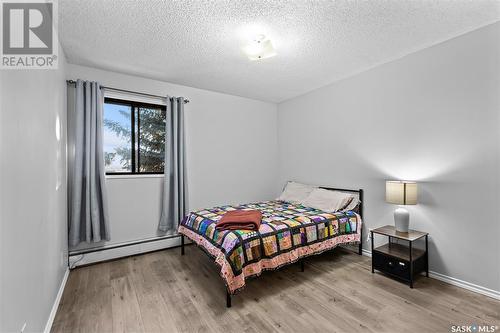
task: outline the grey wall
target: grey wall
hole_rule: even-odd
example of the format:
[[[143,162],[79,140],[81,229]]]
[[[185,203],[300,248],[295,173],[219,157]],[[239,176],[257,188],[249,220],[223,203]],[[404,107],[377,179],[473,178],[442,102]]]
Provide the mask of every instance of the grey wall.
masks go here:
[[[0,237],[1,282],[0,287],[0,332],[19,332],[26,321],[26,332],[43,332],[67,267],[66,142],[65,124],[66,120],[65,99],[66,95],[64,55],[60,51],[59,70],[0,70],[0,145],[1,159],[0,182]],[[60,130],[58,138],[56,134],[57,126]]]
[[[189,98],[191,102],[185,106],[186,118],[189,200],[189,205],[191,210],[204,208],[222,204],[248,202],[273,198],[276,194],[277,182],[276,178],[278,149],[277,144],[277,108],[275,104],[153,80],[75,65],[68,65],[67,78],[95,80],[106,86],[159,95],[174,95]],[[160,210],[161,178],[125,176],[127,177],[108,177],[107,182],[110,211],[111,240],[106,245],[156,236]],[[90,246],[83,243],[80,248]]]
[[[279,174],[282,182],[292,179],[310,183],[366,189],[365,209],[365,222],[369,228],[393,223],[392,213],[395,207],[384,202],[385,179],[406,179],[419,181],[420,199],[418,206],[408,206],[411,216],[411,227],[430,232],[430,270],[495,290],[500,292],[499,203],[499,149],[500,75],[499,58],[500,24],[497,23],[317,90],[278,105],[279,144],[280,152]]]

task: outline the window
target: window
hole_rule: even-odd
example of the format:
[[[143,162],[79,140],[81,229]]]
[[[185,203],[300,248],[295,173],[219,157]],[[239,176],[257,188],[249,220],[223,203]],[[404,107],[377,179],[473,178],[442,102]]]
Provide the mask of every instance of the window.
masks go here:
[[[104,103],[104,132],[103,145],[106,174],[163,174],[164,170],[165,128],[166,110],[165,106],[107,98]]]

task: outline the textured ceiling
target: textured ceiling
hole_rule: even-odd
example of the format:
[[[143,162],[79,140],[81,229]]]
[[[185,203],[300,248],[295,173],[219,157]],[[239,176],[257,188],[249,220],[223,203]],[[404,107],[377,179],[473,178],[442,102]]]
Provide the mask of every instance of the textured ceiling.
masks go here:
[[[269,101],[280,102],[348,76],[464,33],[500,19],[500,1],[404,1],[398,0],[388,1],[192,1],[60,0],[60,38],[69,62],[162,80],[174,83]],[[271,38],[278,53],[274,58],[250,62],[241,50],[247,37],[263,32]]]

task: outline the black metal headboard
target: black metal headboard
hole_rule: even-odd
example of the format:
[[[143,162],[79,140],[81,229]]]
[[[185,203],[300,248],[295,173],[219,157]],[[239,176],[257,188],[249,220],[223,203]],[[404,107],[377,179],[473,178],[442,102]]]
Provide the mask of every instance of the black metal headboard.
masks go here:
[[[355,210],[360,216],[363,221],[363,209],[364,199],[363,195],[364,193],[363,189],[358,189],[356,190],[352,189],[334,188],[328,187],[324,187],[320,186],[320,188],[328,190],[332,190],[336,191],[354,193],[358,193],[359,199],[359,201],[358,205]],[[361,228],[361,239],[358,246],[358,254],[362,256],[362,234],[363,224],[364,223],[360,224]]]
[[[359,214],[361,218],[363,218],[363,214],[364,194],[364,190],[362,189],[353,189],[337,188],[322,186],[318,186],[319,188],[327,190],[339,191],[342,192],[357,193],[358,195],[359,201],[358,206],[353,210],[355,211]],[[283,191],[286,187],[286,184],[283,188]],[[286,182],[290,182],[292,181],[290,181]]]
[[[335,188],[329,187],[319,186],[319,188],[329,190],[336,191],[353,193],[357,193],[359,198],[359,202],[358,205],[355,210],[360,216],[362,219],[363,217],[363,205],[364,197],[363,199],[364,190],[362,189],[353,189]]]

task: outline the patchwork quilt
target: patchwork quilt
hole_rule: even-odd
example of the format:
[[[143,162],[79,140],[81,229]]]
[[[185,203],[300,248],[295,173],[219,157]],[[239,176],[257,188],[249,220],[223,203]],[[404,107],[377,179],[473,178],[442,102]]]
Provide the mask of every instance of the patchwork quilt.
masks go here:
[[[329,213],[313,208],[281,201],[267,201],[236,206],[224,206],[192,212],[182,221],[179,227],[179,232],[192,240],[212,256],[221,268],[221,275],[225,282],[230,293],[234,293],[244,287],[246,278],[260,274],[264,270],[271,270],[296,261],[302,257],[332,249],[337,245],[360,241],[361,219],[359,215],[353,211]],[[258,231],[242,230],[228,230],[218,231],[215,227],[217,221],[227,212],[235,209],[252,210],[260,210],[262,214],[262,222]]]

